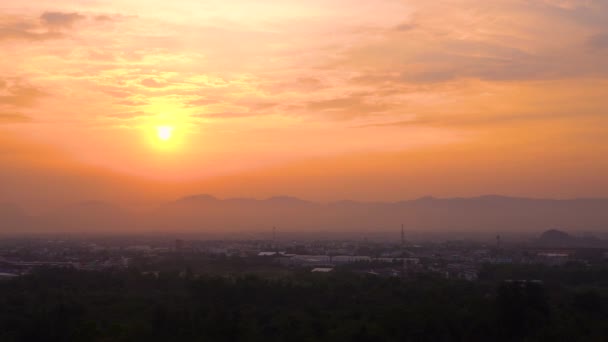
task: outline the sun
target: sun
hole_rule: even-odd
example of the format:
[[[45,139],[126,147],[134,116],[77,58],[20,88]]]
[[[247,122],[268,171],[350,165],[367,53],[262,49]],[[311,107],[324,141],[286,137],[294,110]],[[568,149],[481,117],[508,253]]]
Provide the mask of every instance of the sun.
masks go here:
[[[174,128],[170,126],[159,126],[155,129],[157,129],[157,136],[160,140],[167,141],[171,139],[173,132]]]

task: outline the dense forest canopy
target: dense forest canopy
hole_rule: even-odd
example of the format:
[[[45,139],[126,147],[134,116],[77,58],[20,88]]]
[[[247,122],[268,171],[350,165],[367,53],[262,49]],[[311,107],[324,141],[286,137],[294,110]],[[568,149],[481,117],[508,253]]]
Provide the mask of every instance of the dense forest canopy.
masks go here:
[[[478,282],[448,280],[429,275],[421,275],[416,279],[381,278],[340,272],[322,275],[301,272],[289,276],[269,278],[249,275],[225,276],[194,276],[188,273],[162,273],[158,275],[143,275],[136,271],[104,272],[86,272],[70,270],[47,269],[0,284],[0,341],[320,341],[605,341],[608,336],[608,269],[600,266],[592,268],[580,265],[556,266],[485,266]],[[508,279],[529,279],[532,274],[537,281],[504,281]]]

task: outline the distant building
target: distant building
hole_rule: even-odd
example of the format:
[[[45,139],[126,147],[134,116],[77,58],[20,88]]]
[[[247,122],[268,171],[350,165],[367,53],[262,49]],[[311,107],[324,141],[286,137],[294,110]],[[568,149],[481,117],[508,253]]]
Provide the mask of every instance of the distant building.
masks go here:
[[[126,248],[127,251],[138,252],[151,252],[152,250],[152,248],[150,246],[146,245],[133,245]]]
[[[265,257],[272,256],[276,256],[280,253],[276,252],[269,252],[263,251],[256,254],[259,256]]]
[[[511,279],[507,279],[509,280],[504,280],[504,283],[516,285],[522,287],[524,287],[531,284],[538,285],[542,285],[545,283],[541,280],[537,280],[533,279],[532,280],[524,279],[519,279],[515,280]]]
[[[445,274],[447,278],[461,279],[469,281],[474,281],[478,279],[478,267],[470,264],[449,264],[446,269]]]
[[[374,269],[364,272],[364,274],[376,276],[385,277],[398,277],[402,274],[399,270],[391,269],[387,269],[373,270]]]
[[[333,256],[335,257],[331,258],[331,262],[335,264],[343,264],[359,262],[369,262],[372,260],[371,257],[367,256]]]
[[[178,252],[183,250],[185,245],[183,240],[179,239],[176,239],[175,242],[175,251],[177,251]]]
[[[569,260],[571,256],[571,253],[566,251],[546,251],[542,252],[538,252],[536,255],[536,260],[543,264],[552,265],[559,265],[563,264]]]
[[[10,273],[0,273],[0,281],[3,280],[7,280],[15,278],[19,276],[18,274]]]
[[[326,255],[295,255],[290,257],[286,265],[305,266],[314,266],[331,265],[331,257]]]
[[[409,258],[389,257],[381,257],[379,258],[375,258],[372,260],[377,262],[392,263],[402,263],[405,265],[412,265],[420,263],[418,258]]]

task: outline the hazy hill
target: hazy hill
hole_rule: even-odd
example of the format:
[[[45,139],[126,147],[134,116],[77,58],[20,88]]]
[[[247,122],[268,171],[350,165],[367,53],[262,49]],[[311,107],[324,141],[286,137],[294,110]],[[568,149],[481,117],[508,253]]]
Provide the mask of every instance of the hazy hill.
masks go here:
[[[14,204],[10,203],[0,203],[0,233],[14,233],[18,232],[24,228],[31,225],[30,217],[18,206]]]
[[[394,230],[403,223],[408,230],[427,231],[498,231],[539,232],[555,227],[562,227],[570,231],[606,231],[608,227],[608,199],[581,199],[561,200],[518,198],[495,196],[485,196],[470,198],[450,198],[444,199],[428,197],[413,200],[394,202],[367,202],[345,201],[326,203],[317,203],[286,196],[273,197],[261,200],[248,198],[220,199],[210,195],[193,195],[160,205],[151,211],[132,213],[111,203],[90,201],[78,203],[34,218],[35,224],[17,210],[11,209],[7,206],[0,210],[3,231],[19,225],[19,231],[35,230],[50,231],[156,231],[160,230],[172,232],[187,231],[248,231],[265,230],[272,226],[278,226],[284,231],[324,230],[341,231],[383,231]]]
[[[429,197],[414,200],[395,202],[366,202],[344,201],[328,203],[314,203],[290,197],[275,197],[263,200],[247,199],[227,199],[223,200],[207,195],[186,197],[162,206],[152,214],[157,228],[165,228],[193,230],[207,230],[222,229],[239,230],[256,229],[276,225],[287,230],[304,230],[327,229],[347,231],[352,230],[391,230],[403,223],[410,230],[461,230],[465,231],[484,230],[525,231],[542,231],[554,226],[567,227],[571,230],[605,230],[608,226],[608,199],[584,199],[562,200],[516,198],[497,196],[486,196],[471,198],[438,199]]]
[[[589,235],[581,237],[574,236],[560,230],[552,229],[542,233],[535,244],[541,247],[556,248],[565,248],[588,247],[608,247],[608,242],[600,239],[594,236]]]
[[[130,229],[138,228],[138,219],[136,215],[114,204],[101,201],[85,201],[61,207],[60,208],[40,215],[30,217],[25,226],[18,230],[24,232],[46,233],[47,232],[77,232],[81,233],[111,231],[124,231]]]

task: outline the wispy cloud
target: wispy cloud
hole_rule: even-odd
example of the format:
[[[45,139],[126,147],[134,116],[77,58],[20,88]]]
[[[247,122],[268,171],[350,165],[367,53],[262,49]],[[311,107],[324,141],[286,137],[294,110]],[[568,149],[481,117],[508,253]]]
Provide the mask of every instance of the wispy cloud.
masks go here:
[[[44,12],[40,17],[42,24],[50,28],[56,29],[61,28],[69,28],[73,26],[77,21],[83,20],[87,17],[78,13],[51,12]]]
[[[0,40],[16,40],[41,41],[64,38],[66,29],[71,29],[76,22],[87,18],[83,15],[76,13],[50,12],[45,12],[36,20],[27,17],[17,16],[4,16],[0,17]]]
[[[30,107],[37,103],[39,99],[47,95],[46,93],[38,88],[19,80],[11,79],[0,80],[0,90],[3,90],[0,94],[0,105],[4,105],[18,107]]]
[[[587,42],[589,47],[590,47],[595,50],[608,50],[608,33],[602,33],[598,34],[595,34],[590,37],[589,38]]]
[[[24,114],[15,112],[1,112],[0,110],[0,123],[21,123],[30,122],[31,118],[28,116]]]

